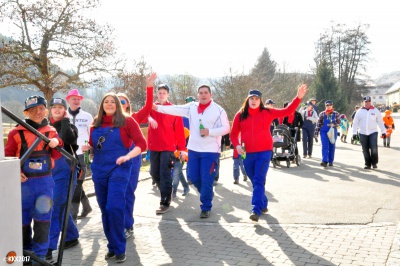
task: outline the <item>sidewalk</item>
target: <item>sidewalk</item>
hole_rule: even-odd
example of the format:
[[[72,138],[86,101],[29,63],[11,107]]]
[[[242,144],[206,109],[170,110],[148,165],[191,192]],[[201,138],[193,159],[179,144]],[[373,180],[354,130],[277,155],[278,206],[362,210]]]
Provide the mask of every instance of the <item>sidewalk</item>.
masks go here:
[[[301,166],[270,168],[266,184],[270,212],[262,217],[257,225],[248,219],[251,199],[251,183],[240,180],[240,185],[233,185],[232,170],[232,159],[221,160],[221,175],[219,183],[215,188],[214,206],[209,219],[204,220],[199,218],[199,196],[193,185],[188,196],[181,197],[181,186],[178,190],[178,196],[171,204],[171,211],[161,216],[156,216],[155,211],[159,201],[159,193],[151,183],[148,173],[141,173],[136,195],[134,237],[127,240],[127,265],[297,265],[400,265],[400,176],[395,167],[395,163],[399,157],[400,145],[400,133],[396,129],[392,139],[392,149],[383,148],[379,139],[379,151],[380,161],[377,170],[366,171],[362,169],[363,159],[360,145],[343,144],[338,140],[334,167],[325,169],[320,167],[320,144],[315,145],[314,158],[304,160]],[[107,251],[107,242],[103,233],[100,213],[95,197],[90,197],[94,211],[88,218],[77,221],[81,236],[80,245],[65,251],[63,265],[101,265],[116,264],[112,261],[106,262],[103,257]],[[90,192],[90,181],[85,183],[86,193]],[[395,114],[395,123],[400,125],[400,115]]]

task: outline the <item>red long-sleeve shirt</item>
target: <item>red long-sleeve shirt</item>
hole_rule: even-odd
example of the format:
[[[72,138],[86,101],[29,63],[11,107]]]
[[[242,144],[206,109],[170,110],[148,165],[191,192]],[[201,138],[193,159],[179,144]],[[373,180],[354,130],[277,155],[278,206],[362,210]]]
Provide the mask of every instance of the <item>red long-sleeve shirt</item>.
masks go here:
[[[121,139],[123,143],[126,148],[130,148],[133,144],[141,148],[141,151],[145,151],[147,147],[146,141],[138,124],[132,117],[127,117],[125,121],[125,126],[119,127]],[[104,115],[103,118],[103,122],[101,127],[113,127],[112,120],[113,116],[108,116]],[[93,147],[92,136],[92,132],[94,129],[93,125],[90,130],[89,144]]]
[[[138,111],[131,114],[132,117],[139,125],[148,122],[148,117],[152,109],[154,98],[153,91],[153,87],[146,87],[146,101],[145,105]]]
[[[186,143],[184,135],[183,122],[182,117],[174,116],[165,114],[152,110],[150,116],[157,121],[158,127],[155,129],[149,126],[148,131],[148,149],[151,151],[169,151],[174,152],[175,150],[184,151],[186,150]],[[169,102],[167,102],[163,105],[173,105]],[[158,105],[160,104],[156,103]]]
[[[234,119],[231,131],[231,140],[232,144],[235,149],[237,145],[240,145],[239,138],[239,134],[241,134],[241,143],[245,143],[246,152],[250,153],[253,152],[259,152],[273,149],[273,142],[270,130],[270,126],[273,120],[280,117],[284,117],[294,112],[302,100],[296,97],[286,108],[282,109],[270,109],[259,111],[254,114],[249,114],[247,118],[241,121],[240,120],[240,111],[236,114]]]

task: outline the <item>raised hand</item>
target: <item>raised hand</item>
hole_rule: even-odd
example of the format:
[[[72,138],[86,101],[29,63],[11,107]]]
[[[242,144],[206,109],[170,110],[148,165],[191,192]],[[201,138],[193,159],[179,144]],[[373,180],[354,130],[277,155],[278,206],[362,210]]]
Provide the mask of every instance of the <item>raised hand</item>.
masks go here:
[[[308,86],[306,84],[302,84],[298,89],[297,96],[299,99],[302,99],[305,95],[308,90]]]
[[[152,73],[146,76],[146,86],[149,87],[154,87],[154,81],[156,80],[157,76],[158,75],[154,72],[152,72]]]

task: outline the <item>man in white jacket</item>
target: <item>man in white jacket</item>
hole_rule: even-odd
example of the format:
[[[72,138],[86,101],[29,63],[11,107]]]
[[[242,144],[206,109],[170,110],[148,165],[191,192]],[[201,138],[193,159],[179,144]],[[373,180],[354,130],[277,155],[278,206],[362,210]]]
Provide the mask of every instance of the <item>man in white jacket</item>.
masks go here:
[[[213,185],[214,179],[219,167],[218,162],[221,150],[221,137],[230,132],[230,127],[228,118],[224,109],[213,101],[210,87],[207,85],[201,85],[198,89],[198,102],[191,102],[185,105],[165,106],[153,105],[153,109],[159,112],[173,115],[187,117],[189,120],[191,130],[188,145],[188,154],[189,158],[187,166],[187,173],[188,177],[200,193],[201,209],[200,218],[208,218],[212,207],[212,200],[214,195],[213,190]]]
[[[378,158],[378,132],[377,127],[379,126],[383,138],[386,138],[385,129],[380,111],[371,104],[371,96],[366,96],[363,98],[364,102],[363,107],[359,109],[355,115],[353,122],[353,139],[355,139],[357,134],[357,130],[359,129],[360,142],[361,144],[365,162],[365,166],[364,169],[371,169],[371,165],[374,169],[377,168]]]

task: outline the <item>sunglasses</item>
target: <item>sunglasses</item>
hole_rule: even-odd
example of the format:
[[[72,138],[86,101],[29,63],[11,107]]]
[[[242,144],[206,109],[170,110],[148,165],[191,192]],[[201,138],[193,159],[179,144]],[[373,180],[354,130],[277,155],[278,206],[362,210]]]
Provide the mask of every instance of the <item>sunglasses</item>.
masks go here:
[[[97,149],[101,150],[102,148],[102,144],[105,140],[105,137],[104,136],[100,136],[97,143]]]
[[[128,102],[127,101],[123,99],[119,101],[122,103],[120,104],[124,105]]]

